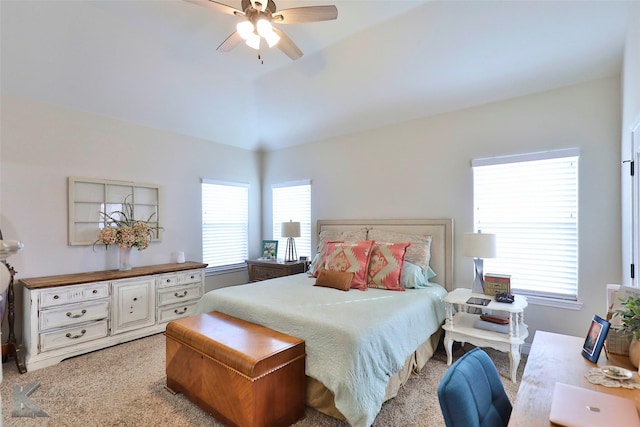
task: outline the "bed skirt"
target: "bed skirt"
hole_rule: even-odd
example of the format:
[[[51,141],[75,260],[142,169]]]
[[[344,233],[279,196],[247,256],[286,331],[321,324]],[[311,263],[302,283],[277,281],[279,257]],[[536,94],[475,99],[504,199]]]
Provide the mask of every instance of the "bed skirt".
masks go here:
[[[440,328],[412,354],[408,357],[402,369],[389,379],[386,390],[384,400],[385,402],[396,396],[401,387],[406,383],[411,376],[419,374],[421,370],[434,353],[438,345],[443,330]],[[307,375],[306,405],[336,419],[345,420],[345,418],[342,414],[335,406],[333,393],[328,389],[319,381]]]

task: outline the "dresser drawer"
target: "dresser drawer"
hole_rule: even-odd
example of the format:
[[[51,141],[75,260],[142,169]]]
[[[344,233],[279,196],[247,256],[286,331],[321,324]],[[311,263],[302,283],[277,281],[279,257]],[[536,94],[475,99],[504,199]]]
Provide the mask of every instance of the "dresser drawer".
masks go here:
[[[194,283],[198,284],[202,283],[203,273],[202,271],[197,271],[189,271],[177,273],[166,274],[160,275],[158,286],[161,288],[170,287]]]
[[[182,305],[172,305],[167,307],[163,307],[158,310],[158,323],[165,323],[179,318],[191,316],[196,314],[197,301],[190,301]]]
[[[58,348],[65,347],[101,338],[106,337],[108,333],[108,321],[105,319],[97,322],[93,322],[77,326],[40,334],[40,352],[42,352]]]
[[[203,275],[202,269],[198,271],[189,271],[179,274],[179,281],[180,285],[182,285],[194,283],[198,284],[202,283]]]
[[[178,286],[179,284],[179,279],[180,275],[176,273],[172,273],[170,274],[166,274],[160,275],[158,285],[159,288],[170,287]]]
[[[287,272],[286,270],[268,267],[257,266],[253,266],[252,269],[251,279],[255,281],[260,281],[279,277],[286,276]]]
[[[189,285],[168,289],[163,290],[158,293],[158,305],[161,306],[199,299],[202,295],[202,288],[200,284]]]
[[[73,286],[57,287],[50,290],[43,291],[40,296],[40,308],[85,301],[103,298],[109,296],[109,282],[99,282]]]
[[[45,330],[60,327],[79,324],[94,320],[105,319],[109,317],[109,300],[104,300],[95,302],[71,305],[40,311],[39,320],[39,326],[41,330]]]
[[[305,262],[295,262],[287,263],[271,261],[253,260],[245,260],[248,267],[249,278],[250,282],[260,281],[280,277],[306,272],[308,264]]]

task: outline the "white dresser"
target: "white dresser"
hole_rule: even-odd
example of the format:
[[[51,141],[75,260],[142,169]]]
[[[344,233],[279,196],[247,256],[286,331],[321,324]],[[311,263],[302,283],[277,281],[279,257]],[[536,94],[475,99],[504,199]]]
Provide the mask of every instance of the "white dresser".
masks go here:
[[[130,272],[113,270],[26,279],[21,279],[24,295],[23,342],[25,349],[25,364],[28,370],[34,370],[59,363],[63,359],[164,331],[168,321],[193,315],[198,301],[204,292],[204,269],[207,264],[187,262],[133,268]]]

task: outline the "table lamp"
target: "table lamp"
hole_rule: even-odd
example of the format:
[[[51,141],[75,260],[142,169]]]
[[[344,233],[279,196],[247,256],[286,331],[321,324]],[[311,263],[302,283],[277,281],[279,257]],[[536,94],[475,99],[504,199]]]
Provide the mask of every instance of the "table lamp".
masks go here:
[[[285,262],[292,262],[297,261],[297,254],[294,237],[300,237],[300,222],[295,222],[291,221],[289,222],[283,222],[281,225],[281,237],[286,237],[287,241],[285,255]]]
[[[494,258],[496,255],[496,235],[492,234],[477,232],[479,233],[465,232],[463,238],[463,255],[467,257],[474,257],[475,277],[472,288],[472,292],[477,293],[484,293],[483,260],[485,258]]]

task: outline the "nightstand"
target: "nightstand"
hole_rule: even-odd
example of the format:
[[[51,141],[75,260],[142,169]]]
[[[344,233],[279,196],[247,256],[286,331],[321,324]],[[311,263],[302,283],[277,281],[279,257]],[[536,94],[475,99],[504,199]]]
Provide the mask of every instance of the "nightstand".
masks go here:
[[[263,260],[245,260],[248,267],[249,279],[250,282],[254,282],[306,272],[308,265],[307,261],[288,262]]]
[[[479,347],[490,347],[500,351],[509,353],[511,381],[516,382],[516,373],[520,360],[520,348],[528,336],[528,328],[524,321],[524,311],[528,304],[526,297],[516,294],[514,303],[499,303],[493,299],[487,306],[468,304],[467,300],[472,297],[492,299],[491,297],[483,294],[474,294],[470,289],[458,288],[448,294],[444,298],[446,314],[446,319],[443,328],[446,332],[444,341],[447,354],[447,362],[450,366],[452,362],[452,347],[454,340],[463,343],[468,342]],[[469,308],[479,309],[483,312],[490,311],[495,314],[506,314],[509,318],[509,324],[508,333],[485,330],[474,327],[475,321],[479,319],[479,314],[468,313]]]

